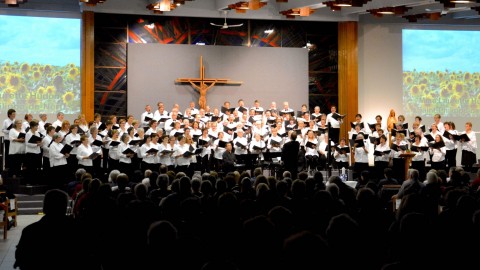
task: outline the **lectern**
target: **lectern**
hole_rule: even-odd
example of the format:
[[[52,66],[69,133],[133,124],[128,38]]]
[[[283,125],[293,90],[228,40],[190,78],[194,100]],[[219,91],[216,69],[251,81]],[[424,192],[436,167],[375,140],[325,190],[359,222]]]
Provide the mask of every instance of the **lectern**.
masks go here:
[[[413,153],[403,153],[405,154],[400,154],[399,157],[404,158],[405,162],[404,167],[405,174],[405,178],[409,175],[407,174],[412,158],[416,155]],[[407,179],[402,179],[405,180]]]

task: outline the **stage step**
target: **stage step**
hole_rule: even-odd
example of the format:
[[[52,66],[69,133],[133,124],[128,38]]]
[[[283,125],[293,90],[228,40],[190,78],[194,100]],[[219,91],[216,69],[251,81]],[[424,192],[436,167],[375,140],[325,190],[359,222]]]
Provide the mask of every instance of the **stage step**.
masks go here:
[[[43,204],[44,194],[26,195],[28,194],[16,194],[17,200],[18,214],[21,215],[26,215],[39,214],[43,212]]]
[[[24,194],[15,194],[17,199],[18,214],[21,215],[30,215],[43,214],[43,206],[44,194],[36,194],[32,195]],[[69,207],[71,203],[70,197],[69,200]]]

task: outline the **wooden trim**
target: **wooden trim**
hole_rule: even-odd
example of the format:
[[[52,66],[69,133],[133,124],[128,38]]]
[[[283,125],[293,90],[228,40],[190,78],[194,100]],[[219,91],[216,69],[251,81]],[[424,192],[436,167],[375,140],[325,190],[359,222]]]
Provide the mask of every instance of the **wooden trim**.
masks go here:
[[[351,128],[349,123],[355,120],[355,116],[358,112],[358,26],[357,22],[338,22],[338,90],[339,102],[337,111],[342,114],[347,114],[341,127],[340,136],[348,139],[348,132]]]
[[[81,44],[82,48],[81,69],[81,81],[82,79],[81,88],[81,99],[82,113],[85,114],[87,121],[92,121],[94,116],[94,12],[88,11],[84,11],[82,14],[82,37]]]

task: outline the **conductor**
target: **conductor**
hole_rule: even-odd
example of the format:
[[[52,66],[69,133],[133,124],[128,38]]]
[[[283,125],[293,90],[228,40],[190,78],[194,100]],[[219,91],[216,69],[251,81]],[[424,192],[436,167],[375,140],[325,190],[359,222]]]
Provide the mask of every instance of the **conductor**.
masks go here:
[[[297,140],[296,142],[297,134],[295,131],[292,131],[289,136],[290,136],[290,141],[284,144],[281,155],[281,160],[283,161],[284,165],[284,169],[291,172],[292,176],[292,180],[297,178],[298,164],[298,154],[300,146],[300,144]]]

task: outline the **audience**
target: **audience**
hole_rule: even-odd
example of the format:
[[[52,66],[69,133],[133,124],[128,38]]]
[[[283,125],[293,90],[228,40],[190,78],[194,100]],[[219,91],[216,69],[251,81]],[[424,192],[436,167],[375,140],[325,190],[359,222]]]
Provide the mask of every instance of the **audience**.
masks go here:
[[[468,258],[473,258],[475,250],[470,248],[478,237],[480,209],[478,189],[471,185],[467,173],[459,169],[452,170],[448,181],[442,181],[446,171],[429,171],[424,183],[420,181],[417,169],[408,170],[408,180],[404,181],[396,196],[402,200],[396,211],[383,207],[381,194],[377,193],[377,183],[365,174],[358,189],[350,187],[337,176],[330,176],[326,182],[320,171],[310,175],[306,172],[300,172],[297,179],[292,179],[288,170],[278,177],[265,177],[261,168],[256,168],[252,177],[246,172],[233,172],[220,177],[214,170],[191,177],[163,169],[161,174],[149,171],[140,182],[131,181],[127,174],[114,172],[109,175],[109,181],[104,183],[85,172],[77,171],[76,182],[68,191],[73,192],[72,214],[67,213],[68,194],[57,189],[46,192],[44,208],[45,216],[39,221],[25,228],[17,248],[15,266],[21,269],[206,269],[364,269],[381,270],[404,269],[469,269]],[[434,259],[440,252],[440,244],[446,247],[455,247],[449,256]],[[396,183],[387,168],[382,185]]]

